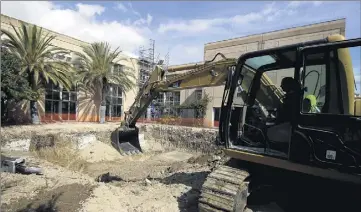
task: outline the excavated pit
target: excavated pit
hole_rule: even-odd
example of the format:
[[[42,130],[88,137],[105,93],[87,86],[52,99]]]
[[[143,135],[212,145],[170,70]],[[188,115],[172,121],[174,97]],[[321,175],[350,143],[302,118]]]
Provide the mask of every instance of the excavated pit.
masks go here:
[[[82,211],[87,212],[110,211],[198,211],[198,201],[201,187],[209,173],[217,166],[224,163],[227,159],[215,145],[217,130],[213,129],[158,125],[139,125],[140,145],[144,154],[128,156],[122,156],[116,149],[111,146],[111,133],[118,128],[118,124],[56,124],[2,128],[2,154],[15,157],[20,156],[25,158],[30,165],[39,166],[45,171],[43,176],[2,173],[1,193],[2,197],[1,211],[40,211],[50,205],[60,211]],[[293,193],[287,193],[288,197],[293,194],[295,207],[306,204],[307,211],[311,211],[315,206],[308,206],[309,193],[303,192],[301,196],[299,189]],[[269,203],[254,211],[280,211],[273,203]],[[344,204],[337,208],[341,211],[353,211],[348,204]],[[76,197],[77,191],[82,191],[84,195]],[[328,194],[327,189],[334,187],[331,183],[324,191]],[[310,198],[315,205],[316,198]],[[274,193],[265,196],[276,196]],[[322,190],[318,196],[322,196]]]
[[[75,124],[69,123],[69,127],[64,124],[52,124],[37,126],[32,126],[12,127],[2,128],[2,139],[1,148],[5,151],[36,151],[42,148],[52,147],[59,143],[66,141],[71,143],[77,149],[81,149],[88,144],[97,140],[110,145],[115,138],[114,133],[119,126],[115,124],[86,124],[87,127],[82,127],[81,124]],[[140,146],[135,146],[141,148],[143,152],[162,151],[167,151],[177,149],[181,149],[193,152],[212,153],[218,149],[215,144],[215,140],[217,135],[217,129],[212,129],[188,127],[165,125],[145,125],[139,124],[139,140]],[[129,135],[130,138],[135,135]]]
[[[121,155],[111,144],[112,134],[119,126],[115,124],[70,124],[53,124],[37,126],[26,126],[2,128],[2,152],[6,155],[25,158],[29,164],[43,168],[44,172],[43,176],[2,173],[2,209],[8,211],[25,211],[30,208],[35,211],[55,200],[50,197],[42,201],[43,194],[61,195],[65,187],[71,189],[74,184],[87,185],[91,190],[91,195],[79,202],[75,199],[69,202],[60,201],[50,203],[59,209],[72,208],[64,205],[74,204],[74,208],[89,212],[95,211],[197,211],[197,201],[200,187],[213,166],[220,162],[220,158],[205,153],[210,153],[216,149],[212,144],[216,135],[216,131],[186,127],[150,125],[140,125],[139,143],[143,153],[139,155]],[[202,140],[202,134],[207,135]],[[194,143],[198,141],[201,145]]]

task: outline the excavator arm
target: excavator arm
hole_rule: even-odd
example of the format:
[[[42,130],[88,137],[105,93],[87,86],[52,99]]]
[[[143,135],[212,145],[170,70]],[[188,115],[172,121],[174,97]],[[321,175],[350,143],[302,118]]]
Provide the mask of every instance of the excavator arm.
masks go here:
[[[132,152],[136,153],[139,152],[140,146],[138,138],[138,130],[135,125],[137,121],[146,110],[153,100],[158,96],[160,92],[168,92],[196,88],[210,87],[224,85],[226,81],[231,79],[237,63],[237,59],[233,58],[226,58],[223,54],[219,53],[210,61],[206,61],[204,64],[198,65],[193,65],[183,66],[179,68],[168,69],[168,73],[176,73],[166,76],[165,72],[160,65],[156,65],[147,81],[140,90],[137,95],[134,102],[125,114],[125,117],[121,124],[121,128],[117,133],[117,137],[113,143],[118,151],[127,153]],[[272,82],[266,75],[262,75],[261,80],[259,81],[261,88],[260,90],[261,100],[258,104],[265,104],[269,101],[277,99],[281,102],[282,93]],[[255,73],[255,70],[248,69],[243,71],[244,75],[243,80],[248,83],[239,83],[243,90],[248,88]],[[214,61],[219,55],[223,59],[216,62]]]
[[[121,125],[123,126],[133,128],[140,117],[146,110],[153,100],[158,96],[160,92],[166,92],[183,90],[193,88],[218,86],[224,84],[230,72],[235,69],[237,61],[236,59],[226,59],[223,54],[219,54],[218,53],[212,61],[208,61],[202,65],[193,65],[182,67],[183,71],[185,68],[189,70],[184,73],[178,73],[166,78],[165,73],[161,66],[157,65],[147,81],[137,95],[135,100],[131,107],[125,114],[125,118]],[[212,62],[218,55],[221,55],[224,59],[217,62]],[[181,72],[181,70],[174,69],[170,69],[169,72]]]

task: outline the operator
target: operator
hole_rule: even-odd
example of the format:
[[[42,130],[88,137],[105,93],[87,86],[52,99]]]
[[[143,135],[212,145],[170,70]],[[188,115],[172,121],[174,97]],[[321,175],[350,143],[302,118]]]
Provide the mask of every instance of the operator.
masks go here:
[[[291,121],[292,113],[292,109],[297,103],[299,99],[298,97],[299,93],[299,86],[298,82],[291,77],[286,77],[282,79],[281,83],[281,87],[282,89],[285,93],[283,100],[283,104],[281,104],[277,111],[278,111],[277,120],[277,124],[278,124]]]
[[[309,94],[311,95],[308,95],[304,98],[303,103],[303,112],[308,113],[319,113],[321,112],[317,105],[317,98],[313,95]]]

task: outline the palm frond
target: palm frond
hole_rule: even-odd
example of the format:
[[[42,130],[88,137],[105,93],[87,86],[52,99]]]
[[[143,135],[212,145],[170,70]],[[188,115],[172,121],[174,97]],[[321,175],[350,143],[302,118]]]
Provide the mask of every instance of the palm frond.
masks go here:
[[[112,67],[119,59],[120,52],[118,47],[112,51],[110,45],[104,42],[95,42],[91,44],[82,47],[84,53],[75,53],[79,58],[75,61],[79,67],[78,75],[79,75],[78,79],[82,84],[84,86],[93,88],[97,86],[105,87],[104,82],[112,84],[116,84],[120,86],[124,91],[131,89],[135,84],[132,79],[135,78],[134,74],[126,71],[118,73],[112,72]]]
[[[2,42],[4,46],[8,48],[8,51],[20,59],[21,73],[28,72],[32,74],[35,85],[34,89],[41,89],[39,88],[35,88],[46,82],[47,83],[51,82],[58,85],[62,85],[65,89],[70,89],[73,85],[72,77],[75,73],[74,69],[68,63],[56,61],[53,59],[56,54],[65,54],[69,52],[59,47],[52,46],[52,42],[56,37],[47,33],[43,33],[43,30],[35,25],[29,25],[24,23],[18,28],[12,25],[13,33],[7,30],[1,29],[1,33],[5,35],[5,37]]]

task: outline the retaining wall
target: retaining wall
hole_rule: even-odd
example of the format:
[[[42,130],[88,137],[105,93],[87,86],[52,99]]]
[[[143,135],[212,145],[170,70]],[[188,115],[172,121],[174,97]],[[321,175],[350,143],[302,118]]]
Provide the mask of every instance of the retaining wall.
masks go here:
[[[140,134],[144,134],[145,141],[153,141],[156,143],[160,143],[163,147],[168,148],[177,148],[186,149],[190,151],[203,152],[208,153],[212,152],[217,149],[215,143],[216,137],[218,134],[218,130],[214,129],[204,128],[189,127],[168,125],[159,125],[154,124],[150,125],[139,125]]]
[[[19,130],[10,130],[2,128],[2,133],[1,150],[10,151],[27,151],[36,150],[40,148],[53,146],[58,142],[62,142],[71,141],[74,145],[75,148],[80,148],[94,140],[98,140],[110,144],[111,142],[111,134],[117,127],[104,127],[102,130],[102,125],[101,124],[97,130],[89,130],[85,129],[80,132],[73,132],[64,129],[58,130],[54,129],[50,130],[23,131]],[[200,128],[179,126],[146,124],[138,124],[140,137],[145,139],[141,142],[147,146],[160,145],[165,149],[179,148],[186,149],[190,151],[211,152],[216,149],[215,142],[216,136],[218,132],[214,129]],[[151,150],[153,148],[147,148]]]

